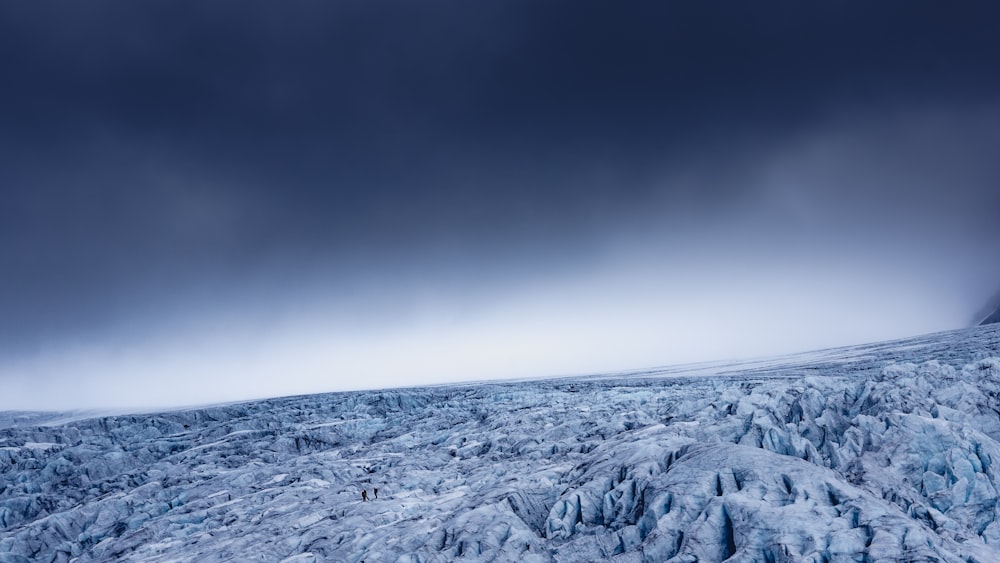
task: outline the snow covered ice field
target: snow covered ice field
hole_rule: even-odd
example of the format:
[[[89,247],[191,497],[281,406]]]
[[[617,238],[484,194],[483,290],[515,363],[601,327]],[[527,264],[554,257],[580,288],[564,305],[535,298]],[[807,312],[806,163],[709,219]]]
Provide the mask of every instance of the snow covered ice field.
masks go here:
[[[737,364],[715,363],[603,376],[301,396],[162,413],[96,417],[18,413],[0,413],[0,563],[39,561],[526,561],[1000,561],[1000,324],[917,338]],[[361,502],[360,491],[379,488],[378,499]]]

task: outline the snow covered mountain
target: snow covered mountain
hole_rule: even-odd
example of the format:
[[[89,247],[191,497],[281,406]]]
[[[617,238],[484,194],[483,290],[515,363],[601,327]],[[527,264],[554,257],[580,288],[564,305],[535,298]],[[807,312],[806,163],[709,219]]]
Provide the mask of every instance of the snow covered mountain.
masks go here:
[[[737,364],[704,364],[604,376],[302,396],[154,414],[95,417],[17,413],[0,414],[0,563],[36,561],[549,561],[1000,561],[1000,324],[918,338]]]
[[[979,326],[996,323],[1000,323],[1000,290],[977,312],[974,322],[977,326]]]
[[[985,318],[983,320],[980,324],[980,326],[989,324],[1000,323],[1000,307],[995,310]]]

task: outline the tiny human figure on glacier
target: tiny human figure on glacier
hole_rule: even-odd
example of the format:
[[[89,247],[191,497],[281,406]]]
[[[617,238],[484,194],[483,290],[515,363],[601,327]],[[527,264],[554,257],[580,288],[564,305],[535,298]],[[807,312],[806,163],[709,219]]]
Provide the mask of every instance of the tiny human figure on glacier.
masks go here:
[[[377,499],[378,499],[378,488],[373,488],[374,498]]]
[[[363,489],[361,494],[362,500],[363,502],[368,500],[367,495],[367,490],[365,489]]]

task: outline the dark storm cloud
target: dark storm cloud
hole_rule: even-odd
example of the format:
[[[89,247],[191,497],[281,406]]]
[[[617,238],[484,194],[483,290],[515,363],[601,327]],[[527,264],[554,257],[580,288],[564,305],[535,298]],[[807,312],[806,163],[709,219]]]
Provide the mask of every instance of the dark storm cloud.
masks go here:
[[[835,229],[837,217],[883,211],[899,200],[906,216],[936,217],[956,236],[994,243],[1000,229],[985,213],[999,207],[995,108],[1000,100],[998,10],[989,2],[671,3],[522,2],[60,3],[7,3],[0,17],[1,108],[0,225],[0,351],[15,351],[166,315],[195,315],[203,307],[325,289],[347,295],[372,281],[448,276],[479,281],[569,269],[595,252],[610,233],[642,223],[703,222],[719,237],[736,213],[755,209],[761,219],[798,214]],[[888,150],[910,126],[892,122],[892,115],[927,117],[914,131],[939,135]],[[882,217],[863,224],[892,231],[906,218]],[[880,118],[883,129],[857,133],[868,118]],[[815,150],[804,156],[788,148],[812,142]],[[816,131],[832,131],[830,139],[814,139]],[[795,179],[776,187],[773,177]]]

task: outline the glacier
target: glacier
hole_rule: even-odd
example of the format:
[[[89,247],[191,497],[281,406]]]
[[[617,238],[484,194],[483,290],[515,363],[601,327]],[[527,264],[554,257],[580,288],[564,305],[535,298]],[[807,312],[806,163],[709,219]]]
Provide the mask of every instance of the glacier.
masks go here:
[[[719,362],[604,375],[299,396],[163,412],[96,416],[92,413],[0,413],[0,563],[88,561],[334,561],[357,562],[520,561],[524,562],[757,561],[1000,561],[1000,324],[895,341],[744,362]]]

